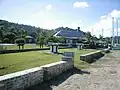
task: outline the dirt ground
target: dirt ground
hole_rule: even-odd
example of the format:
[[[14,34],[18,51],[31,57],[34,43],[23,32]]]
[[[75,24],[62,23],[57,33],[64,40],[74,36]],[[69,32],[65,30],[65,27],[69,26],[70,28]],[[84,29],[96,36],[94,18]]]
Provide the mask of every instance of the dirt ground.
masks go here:
[[[92,66],[90,68],[82,70],[79,70],[75,68],[66,72],[65,73],[60,75],[61,76],[56,77],[49,81],[47,81],[39,85],[37,85],[31,88],[28,89],[31,90],[120,90],[120,51],[112,51],[112,53],[107,54],[99,60],[92,64]]]

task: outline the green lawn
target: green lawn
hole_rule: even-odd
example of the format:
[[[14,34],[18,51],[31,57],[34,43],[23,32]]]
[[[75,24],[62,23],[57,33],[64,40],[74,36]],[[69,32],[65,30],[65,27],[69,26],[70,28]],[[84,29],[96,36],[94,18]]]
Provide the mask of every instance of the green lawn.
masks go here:
[[[95,49],[85,49],[81,50],[73,49],[64,49],[62,50],[61,48],[60,52],[68,51],[73,52],[75,52],[74,64],[76,68],[77,67],[79,69],[83,68],[87,68],[91,65],[90,64],[80,60],[80,55],[85,54],[96,51]]]
[[[14,45],[10,46],[5,46],[7,50],[18,50],[20,48],[16,45],[12,46]],[[24,47],[24,49],[32,49],[34,47],[31,45],[25,44]],[[37,43],[36,48],[40,48],[40,47]],[[49,48],[46,46],[42,47],[45,48]]]
[[[18,53],[4,54],[0,54],[0,75],[2,75],[18,71],[30,68],[39,66],[54,62],[60,61],[62,56],[61,54],[57,55],[48,53],[49,51],[50,50],[45,50],[43,51],[36,51],[26,52]],[[75,66],[78,68],[85,68],[89,66],[89,64],[79,60],[80,59],[80,55],[83,54],[84,54],[95,51],[96,50],[88,49],[90,50],[84,49],[86,50],[69,49],[60,49],[59,52],[62,53],[65,51],[69,52],[70,51],[75,52]]]

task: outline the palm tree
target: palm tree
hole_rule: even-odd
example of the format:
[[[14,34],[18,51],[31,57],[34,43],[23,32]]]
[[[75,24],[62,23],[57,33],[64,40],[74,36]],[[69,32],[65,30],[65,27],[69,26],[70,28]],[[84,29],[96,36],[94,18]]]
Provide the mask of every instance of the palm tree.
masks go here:
[[[92,36],[90,32],[88,32],[85,34],[85,38],[86,42],[90,44],[90,42],[92,38]]]
[[[85,39],[87,43],[88,43],[90,48],[96,48],[97,37],[94,35],[93,37],[90,32],[87,32],[85,35]]]

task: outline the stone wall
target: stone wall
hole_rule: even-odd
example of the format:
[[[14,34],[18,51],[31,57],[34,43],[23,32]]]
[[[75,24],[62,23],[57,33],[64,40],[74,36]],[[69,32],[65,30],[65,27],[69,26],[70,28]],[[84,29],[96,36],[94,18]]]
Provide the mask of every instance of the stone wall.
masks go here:
[[[91,63],[95,61],[97,59],[103,56],[102,50],[101,50],[94,52],[82,55],[80,55],[80,60],[87,61],[85,62]]]
[[[15,53],[24,52],[33,51],[46,50],[50,50],[50,48],[36,48],[32,49],[23,49],[17,50],[19,49],[15,50],[0,50],[0,54],[2,54]],[[59,49],[67,49],[71,47],[69,47],[59,47]]]
[[[63,72],[64,72],[69,69],[72,68],[73,68],[73,64],[74,63],[65,61],[62,61],[58,62],[50,64],[43,66],[44,74],[44,79],[42,80],[49,80],[55,76],[59,75]]]
[[[10,74],[4,75],[5,76],[0,76],[0,90],[14,90],[26,88],[39,83],[43,82],[43,73],[44,73],[42,68],[38,67],[34,68],[18,72]]]
[[[64,57],[64,59],[63,57],[64,61],[57,62],[49,64],[43,66],[30,69],[14,73],[5,75],[4,76],[0,76],[0,90],[16,90],[20,89],[19,90],[30,87],[34,85],[38,84],[44,81],[44,80],[48,80],[55,76],[56,76],[69,69],[74,67],[73,58],[69,58],[69,60],[66,60],[68,59]]]
[[[108,48],[101,50],[106,53],[109,53],[110,51],[110,49]]]

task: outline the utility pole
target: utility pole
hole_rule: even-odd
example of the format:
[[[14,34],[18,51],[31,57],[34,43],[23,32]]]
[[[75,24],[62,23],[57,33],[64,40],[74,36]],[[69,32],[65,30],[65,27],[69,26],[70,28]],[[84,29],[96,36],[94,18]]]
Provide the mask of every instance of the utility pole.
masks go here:
[[[102,27],[102,36],[103,38],[104,29]]]
[[[112,17],[112,40],[111,45],[114,46],[114,17]]]
[[[92,29],[92,36],[93,34],[93,27]]]
[[[117,24],[116,28],[117,34],[117,39],[116,37],[117,41],[117,45],[119,43],[118,32],[118,19],[116,23]]]

